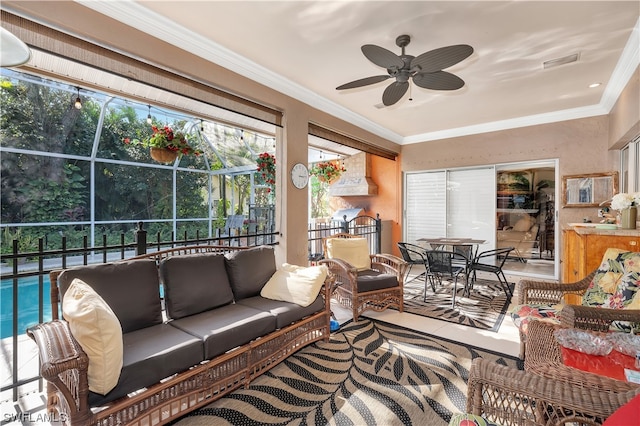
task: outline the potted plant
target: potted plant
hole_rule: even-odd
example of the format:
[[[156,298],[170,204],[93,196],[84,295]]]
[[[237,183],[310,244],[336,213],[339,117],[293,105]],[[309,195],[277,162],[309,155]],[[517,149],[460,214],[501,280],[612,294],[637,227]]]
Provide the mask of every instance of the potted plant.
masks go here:
[[[259,154],[256,160],[257,167],[257,171],[264,184],[268,185],[267,192],[270,193],[275,183],[276,164],[276,160],[275,156],[267,152]]]
[[[346,171],[345,167],[341,165],[338,161],[327,161],[325,162],[316,163],[311,169],[310,172],[311,175],[316,177],[319,181],[328,183],[330,184],[341,176],[342,173]]]
[[[190,145],[185,134],[181,132],[176,132],[169,126],[159,127],[152,125],[152,134],[148,139],[140,140],[136,139],[124,138],[123,142],[128,145],[141,146],[150,149],[150,154],[153,159],[161,163],[169,163],[173,161],[178,157],[191,155],[198,156],[202,154],[201,150],[195,148]]]

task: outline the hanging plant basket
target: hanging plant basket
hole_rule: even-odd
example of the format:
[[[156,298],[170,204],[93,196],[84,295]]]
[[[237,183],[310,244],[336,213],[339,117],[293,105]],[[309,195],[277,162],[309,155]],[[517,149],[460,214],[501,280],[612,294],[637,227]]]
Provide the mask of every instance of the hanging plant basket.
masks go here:
[[[150,154],[152,159],[158,162],[166,164],[171,163],[175,161],[178,155],[178,151],[175,151],[164,148],[158,148],[150,147]]]

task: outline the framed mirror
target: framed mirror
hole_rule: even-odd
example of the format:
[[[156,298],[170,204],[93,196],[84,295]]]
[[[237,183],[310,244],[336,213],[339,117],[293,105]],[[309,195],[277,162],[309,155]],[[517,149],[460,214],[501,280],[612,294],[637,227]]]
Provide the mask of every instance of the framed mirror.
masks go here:
[[[612,198],[612,196],[618,192],[618,172],[610,172],[606,173],[600,173],[562,176],[562,199],[564,207],[597,207],[602,203]]]

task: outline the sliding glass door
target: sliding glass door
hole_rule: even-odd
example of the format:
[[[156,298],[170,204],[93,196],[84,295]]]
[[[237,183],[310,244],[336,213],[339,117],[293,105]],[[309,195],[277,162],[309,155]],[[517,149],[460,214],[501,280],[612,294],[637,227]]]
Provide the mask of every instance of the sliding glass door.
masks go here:
[[[555,201],[558,195],[555,183],[557,179],[557,159],[535,162],[505,164],[476,168],[453,169],[433,171],[411,172],[405,174],[403,240],[412,243],[418,242],[422,238],[473,238],[487,241],[478,249],[484,250],[502,247],[515,247],[503,269],[514,274],[556,279],[558,273],[556,245],[558,240],[557,218]]]
[[[405,177],[405,198],[404,241],[415,242],[421,238],[436,238],[440,237],[481,239],[487,242],[480,248],[492,247],[495,242],[495,171],[492,166],[482,168],[447,170],[428,172],[407,173]]]

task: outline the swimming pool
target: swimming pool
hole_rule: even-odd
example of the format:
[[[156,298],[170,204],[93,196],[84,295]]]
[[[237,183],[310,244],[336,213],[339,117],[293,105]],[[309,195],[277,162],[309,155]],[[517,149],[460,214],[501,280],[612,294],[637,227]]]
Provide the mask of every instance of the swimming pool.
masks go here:
[[[39,277],[18,278],[18,334],[24,334],[27,328],[39,323]],[[6,279],[0,281],[0,338],[5,338],[13,336],[13,280]],[[50,285],[48,276],[45,276],[43,283],[43,309],[44,321],[51,321]]]

